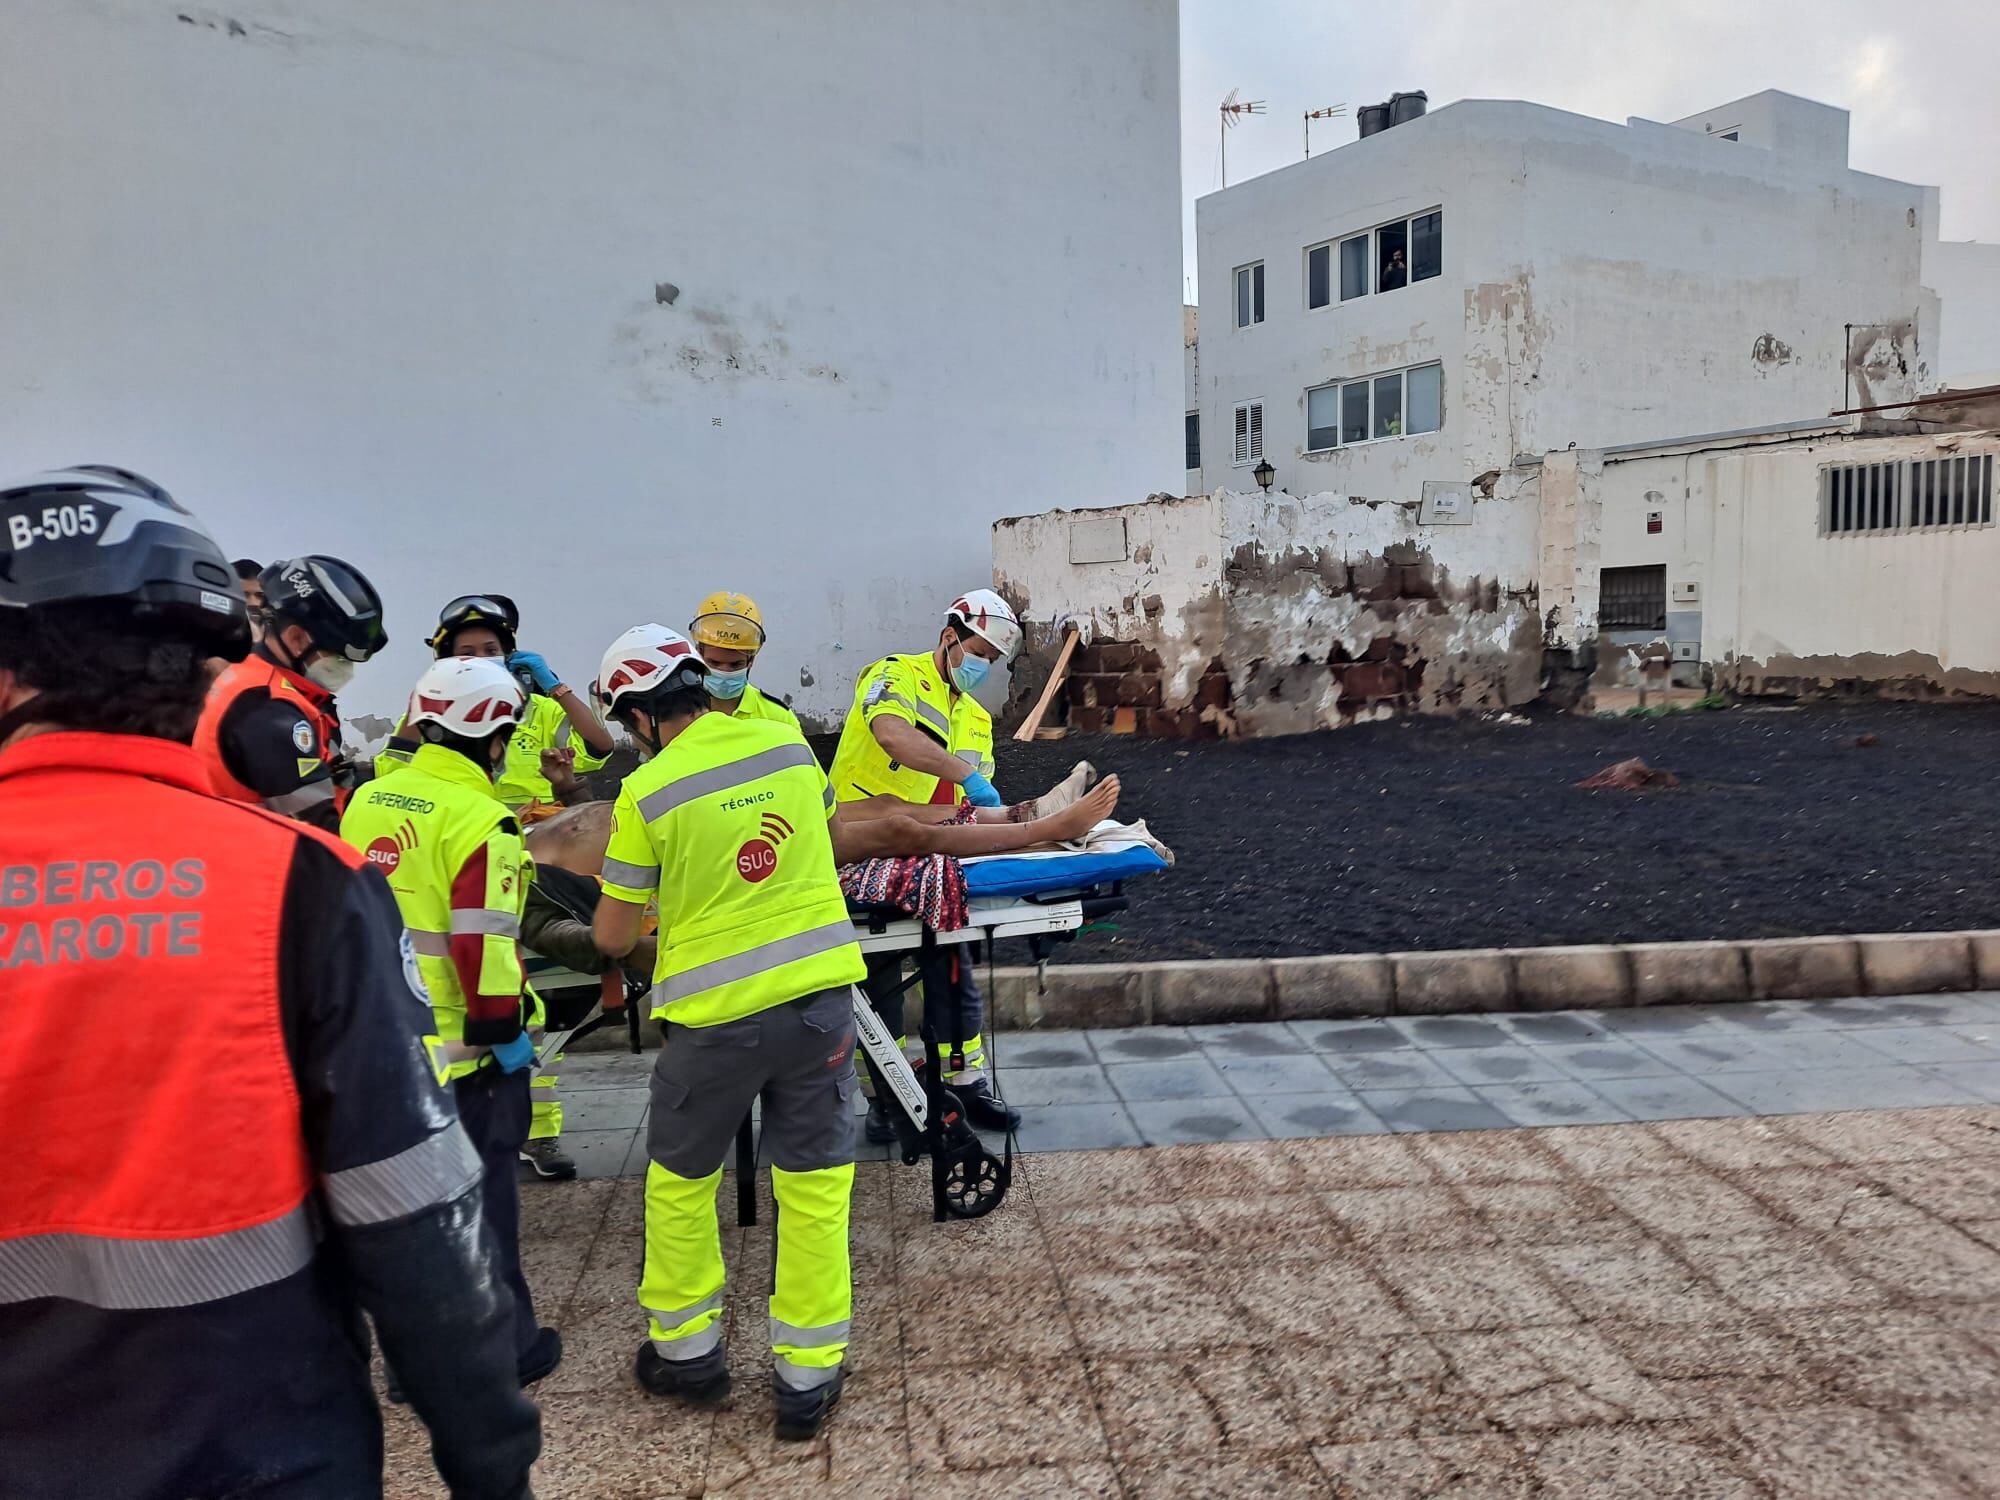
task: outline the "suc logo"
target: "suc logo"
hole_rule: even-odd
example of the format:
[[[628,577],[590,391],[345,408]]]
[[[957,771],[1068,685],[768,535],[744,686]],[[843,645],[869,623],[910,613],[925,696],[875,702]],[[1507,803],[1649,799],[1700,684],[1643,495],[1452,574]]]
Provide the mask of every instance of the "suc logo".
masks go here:
[[[760,821],[760,836],[748,840],[737,852],[735,859],[737,872],[746,882],[759,883],[774,873],[778,862],[778,846],[794,832],[793,826],[779,814],[765,813]]]
[[[418,843],[418,835],[413,823],[406,819],[393,836],[385,835],[372,842],[366,850],[366,858],[386,875],[393,873],[399,865],[402,855]]]

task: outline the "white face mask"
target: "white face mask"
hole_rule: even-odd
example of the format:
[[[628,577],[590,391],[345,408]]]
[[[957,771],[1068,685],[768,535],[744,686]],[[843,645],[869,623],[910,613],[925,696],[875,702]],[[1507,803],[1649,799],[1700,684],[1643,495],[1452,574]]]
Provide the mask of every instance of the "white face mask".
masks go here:
[[[348,686],[354,678],[355,664],[344,657],[328,656],[311,663],[305,670],[305,675],[315,683],[330,692],[336,694]]]

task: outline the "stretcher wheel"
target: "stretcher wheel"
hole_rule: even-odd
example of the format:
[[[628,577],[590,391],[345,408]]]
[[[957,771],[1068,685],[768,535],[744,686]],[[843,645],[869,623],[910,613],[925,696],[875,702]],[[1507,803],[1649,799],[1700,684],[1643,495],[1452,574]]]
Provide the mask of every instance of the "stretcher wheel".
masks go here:
[[[1007,1163],[995,1157],[975,1142],[939,1166],[935,1181],[936,1194],[946,1213],[952,1218],[971,1219],[981,1217],[1000,1206],[1010,1186],[1011,1172]]]

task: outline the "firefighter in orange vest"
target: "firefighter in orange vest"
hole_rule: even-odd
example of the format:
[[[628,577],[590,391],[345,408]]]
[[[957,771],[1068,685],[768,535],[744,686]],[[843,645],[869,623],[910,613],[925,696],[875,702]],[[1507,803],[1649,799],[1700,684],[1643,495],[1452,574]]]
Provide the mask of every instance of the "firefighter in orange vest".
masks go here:
[[[314,829],[211,795],[205,765],[189,747],[213,654],[240,658],[249,641],[244,599],[216,545],[162,489],[122,470],[81,467],[0,490],[0,991],[5,997],[0,1096],[33,1121],[0,1182],[0,1488],[13,1500],[89,1495],[95,1500],[251,1494],[302,1500],[382,1496],[382,1437],[361,1316],[367,1313],[430,1435],[436,1465],[454,1497],[525,1497],[540,1442],[538,1413],[518,1388],[510,1305],[480,1220],[480,1166],[430,1061],[432,1018],[393,897],[361,855]]]
[[[356,664],[370,659],[387,644],[380,597],[363,574],[338,558],[313,555],[271,564],[262,575],[265,623],[250,656],[222,673],[213,683],[196,733],[195,748],[208,764],[211,781],[219,795],[260,805],[332,830],[356,778],[342,748],[336,694],[350,682]]]

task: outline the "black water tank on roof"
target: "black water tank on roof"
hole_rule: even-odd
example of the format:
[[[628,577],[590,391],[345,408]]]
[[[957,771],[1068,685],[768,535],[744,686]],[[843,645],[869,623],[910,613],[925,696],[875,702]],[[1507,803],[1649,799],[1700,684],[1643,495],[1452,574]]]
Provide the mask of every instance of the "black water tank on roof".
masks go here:
[[[1390,123],[1390,108],[1388,103],[1358,106],[1357,117],[1360,138],[1365,138],[1389,128]]]
[[[1388,105],[1390,125],[1399,125],[1421,117],[1425,114],[1427,107],[1427,93],[1423,91],[1397,92],[1391,96]]]

